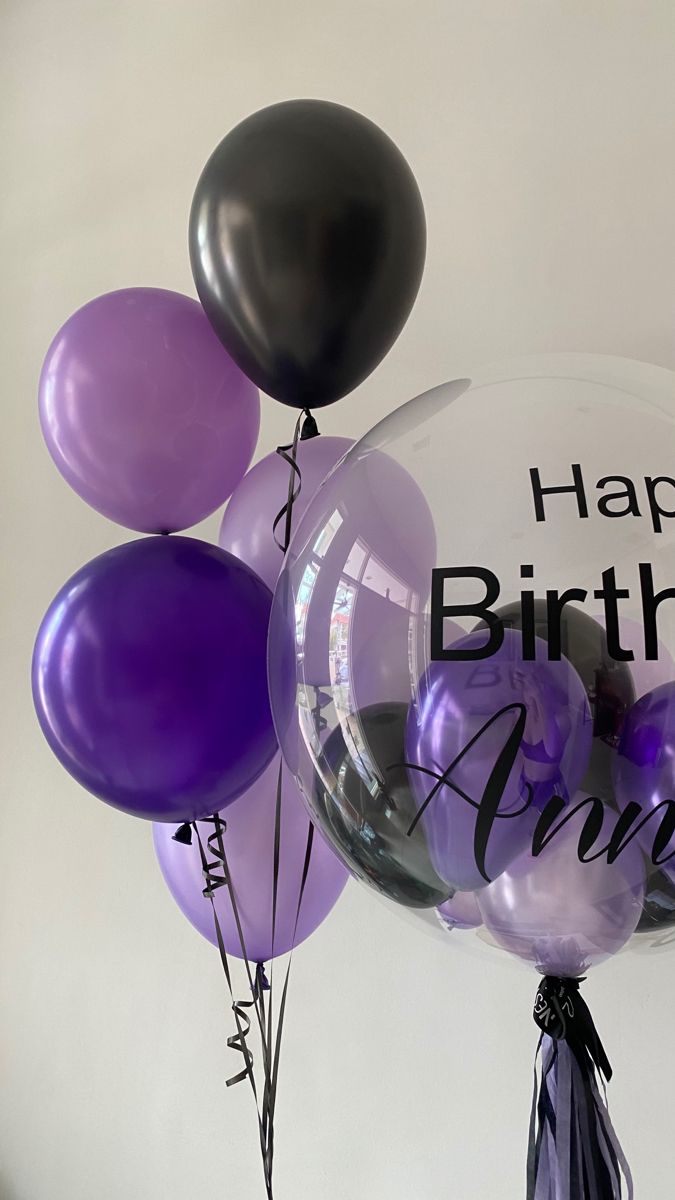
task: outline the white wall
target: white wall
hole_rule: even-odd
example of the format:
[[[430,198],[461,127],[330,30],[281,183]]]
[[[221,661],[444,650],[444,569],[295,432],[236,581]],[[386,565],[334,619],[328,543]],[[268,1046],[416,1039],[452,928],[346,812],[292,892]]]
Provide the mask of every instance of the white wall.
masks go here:
[[[357,435],[409,396],[484,361],[531,351],[579,349],[644,358],[675,368],[675,5],[669,0],[17,0],[5,0],[0,10],[2,158],[2,471],[3,815],[0,841],[1,1021],[0,1197],[4,1200],[181,1200],[210,1195],[262,1198],[251,1098],[243,1087],[226,1092],[224,995],[216,956],[175,910],[155,867],[149,830],[81,793],[43,744],[32,712],[27,671],[34,632],[51,595],[81,563],[126,536],[85,506],[61,481],[41,443],[34,402],[40,361],[53,332],[72,310],[97,293],[139,283],[192,291],[186,248],[187,209],[202,162],[226,130],[251,110],[282,98],[310,95],[340,100],[368,114],[395,138],[417,173],[428,213],[429,246],[426,278],[413,317],[387,361],[359,391],[322,415],[322,430]],[[534,976],[474,961],[421,935],[353,885],[319,935],[296,954],[277,1133],[278,1199],[487,1200],[521,1197],[534,1034],[530,1014]],[[635,1172],[638,1197],[670,1195],[674,960],[627,957],[599,972],[586,988],[616,1068],[611,1108]],[[266,400],[260,446],[263,454],[289,434],[289,411]],[[215,537],[215,517],[199,533]]]

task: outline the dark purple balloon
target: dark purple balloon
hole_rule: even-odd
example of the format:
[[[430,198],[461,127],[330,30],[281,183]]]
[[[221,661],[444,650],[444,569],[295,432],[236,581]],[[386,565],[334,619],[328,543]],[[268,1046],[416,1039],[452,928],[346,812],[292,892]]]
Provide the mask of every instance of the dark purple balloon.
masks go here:
[[[288,951],[311,935],[332,909],[350,876],[318,831],[314,833],[310,863],[299,912],[298,905],[310,823],[295,781],[286,768],[283,772],[280,817],[280,848],[276,919],[273,940],[272,929],[275,830],[278,774],[280,758],[276,756],[253,786],[222,814],[226,824],[224,846],[237,900],[237,908],[242,927],[246,956],[252,962],[265,962]],[[155,848],[164,879],[182,912],[205,938],[217,945],[211,901],[203,895],[204,882],[199,846],[195,836],[191,846],[173,841],[173,828],[165,823],[152,826]],[[215,902],[227,954],[244,957],[227,886],[216,891]],[[214,825],[205,823],[199,827],[205,850]]]
[[[671,879],[675,879],[675,823],[670,821],[670,812],[675,810],[675,682],[667,682],[644,695],[629,709],[614,766],[614,779],[617,799],[622,810],[633,801],[641,806],[642,813],[635,822],[636,827],[646,817],[653,814],[637,834],[637,839],[647,855],[651,857],[655,838],[663,824],[663,830],[674,829],[673,835],[658,850],[659,866]]]
[[[505,628],[502,647],[490,657],[481,660],[432,662],[420,683],[418,703],[410,708],[405,755],[419,810],[424,805],[437,780],[466,748],[466,753],[430,799],[421,818],[435,869],[448,884],[461,890],[475,891],[488,883],[477,862],[474,843],[478,807],[499,756],[516,724],[518,704],[527,711],[524,732],[503,787],[496,818],[489,833],[484,869],[491,881],[530,843],[539,811],[555,793],[566,800],[577,788],[589,761],[592,737],[592,720],[583,684],[568,660],[548,662],[545,642],[537,639],[537,661],[524,661],[520,634]],[[455,649],[475,650],[485,644],[485,632],[475,632],[455,643]]]
[[[160,821],[194,820],[220,810],[252,785],[276,750],[266,682],[266,644],[271,598],[269,590],[248,567],[215,546],[185,537],[152,537],[119,546],[90,561],[67,582],[51,604],[40,627],[33,656],[33,695],[39,721],[52,750],[70,773],[96,796],[132,815]]]
[[[72,315],[55,336],[45,359],[38,390],[41,426],[50,453],[63,477],[86,502],[111,520],[146,533],[171,532],[193,526],[223,504],[246,472],[257,442],[261,407],[255,386],[244,376],[218,341],[199,303],[183,294],[156,288],[130,288],[98,296]]]
[[[273,535],[274,519],[287,501],[290,469],[288,463],[274,451],[257,462],[237,486],[228,503],[222,521],[219,534],[219,545],[248,564],[273,591],[283,564],[283,554]],[[321,483],[336,464],[353,444],[353,440],[341,437],[319,436],[298,443],[296,461],[301,475],[299,492],[292,507],[292,529],[296,528]],[[283,517],[277,529],[277,538],[283,540],[284,522]],[[299,486],[294,476],[294,489]]]

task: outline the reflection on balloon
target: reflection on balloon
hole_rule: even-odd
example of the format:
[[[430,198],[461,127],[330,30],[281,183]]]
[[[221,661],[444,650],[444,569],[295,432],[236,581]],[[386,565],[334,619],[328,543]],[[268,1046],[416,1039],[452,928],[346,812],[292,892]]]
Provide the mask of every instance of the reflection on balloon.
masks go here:
[[[273,525],[288,490],[289,464],[275,452],[264,457],[254,465],[234,491],[223,516],[219,534],[219,546],[246,562],[273,591],[283,563],[283,554],[274,538]],[[300,471],[299,492],[293,503],[292,523],[295,528],[323,480],[353,444],[351,438],[323,436],[298,441],[296,459]],[[283,533],[283,521],[276,533],[279,538]]]
[[[407,702],[421,668],[419,656],[424,653],[418,614],[428,592],[435,551],[434,524],[421,491],[405,470],[383,452],[368,452],[362,469],[347,490],[335,485],[333,475],[323,484],[310,506],[314,518],[318,508],[322,516],[316,528],[302,519],[298,524],[291,549],[297,586],[293,601],[288,596],[289,577],[283,572],[277,587],[270,626],[269,675],[277,735],[290,768],[297,771],[301,753],[299,742],[317,746],[315,713],[326,695],[339,722],[367,705],[380,680],[388,701]],[[400,504],[414,523],[400,522]]]
[[[392,603],[365,583],[358,592],[357,604],[351,614],[346,614],[344,634],[338,645],[333,663],[333,699],[340,718],[379,702],[384,695],[391,701],[407,704],[410,694],[412,672],[423,657],[423,630],[420,622],[415,621],[406,603]]]

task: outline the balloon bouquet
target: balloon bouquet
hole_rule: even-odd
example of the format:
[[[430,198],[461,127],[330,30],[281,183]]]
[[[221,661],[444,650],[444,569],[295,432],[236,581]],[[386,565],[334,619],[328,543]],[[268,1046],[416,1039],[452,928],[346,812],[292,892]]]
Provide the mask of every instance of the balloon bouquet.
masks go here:
[[[321,101],[291,101],[255,113],[224,138],[202,171],[190,216],[190,259],[201,304],[172,292],[137,288],[100,296],[67,320],[48,351],[40,382],[40,419],[51,455],[70,485],[100,513],[148,536],[122,545],[88,563],[65,584],[47,611],[34,648],[33,685],[38,719],[56,756],[85,789],[125,812],[151,821],[160,868],[180,909],[219,952],[232,1000],[242,1070],[256,1096],[266,1192],[272,1198],[275,1099],[288,973],[275,1011],[264,965],[311,934],[337,901],[349,872],[423,920],[433,913],[441,937],[507,953],[540,973],[533,1014],[542,1034],[527,1166],[527,1200],[618,1200],[633,1185],[602,1094],[612,1070],[579,987],[588,971],[626,949],[657,951],[675,938],[675,537],[673,376],[655,368],[592,356],[530,361],[444,385],[399,408],[360,441],[319,436],[313,411],[345,396],[374,369],[401,331],[420,283],[425,247],[424,215],[417,186],[401,154],[377,127],[351,110]],[[259,434],[258,388],[299,412],[291,440],[248,470]],[[228,501],[217,546],[179,535]],[[245,960],[252,998],[235,1001],[229,957]],[[260,1035],[263,1079],[257,1086],[248,1035],[254,1020]]]
[[[327,840],[314,834],[294,778],[282,768],[268,697],[266,654],[272,596],[292,528],[321,482],[353,443],[344,437],[320,437],[310,412],[338,400],[362,381],[386,354],[405,322],[419,288],[425,253],[425,218],[417,185],[402,155],[383,132],[359,114],[329,102],[306,100],[273,105],[242,122],[217,146],[198,182],[190,218],[190,257],[200,301],[159,289],[132,288],[100,296],[75,313],[55,336],[39,379],[40,420],[49,451],[63,476],[84,500],[112,521],[149,536],[120,545],[86,564],[64,585],[47,610],[36,640],[33,663],[33,696],[42,731],[59,761],[86,790],[124,812],[151,821],[159,865],[175,900],[197,929],[217,946],[231,993],[230,955],[245,959],[252,999],[232,1002],[237,1031],[229,1043],[244,1055],[243,1071],[260,1100],[259,1131],[267,1196],[272,1197],[273,1120],[288,969],[276,1021],[264,965],[311,935],[336,902],[349,875]],[[247,473],[258,439],[260,411],[257,388],[301,412],[291,444],[267,455]],[[218,545],[179,535],[228,501]],[[246,1009],[253,1008],[261,1039],[264,1080],[256,1091]],[[393,462],[391,479],[417,490]],[[316,674],[317,689],[331,681]]]
[[[269,644],[270,695],[279,743],[315,821],[350,871],[376,891],[422,917],[434,911],[450,945],[475,944],[508,954],[539,972],[533,1016],[540,1030],[540,1068],[532,1110],[527,1171],[527,1200],[614,1200],[634,1193],[630,1172],[607,1112],[603,1088],[612,1071],[579,986],[588,972],[623,950],[656,951],[675,939],[675,552],[675,375],[642,364],[585,356],[562,356],[484,371],[426,393],[391,414],[351,449],[312,499],[292,539],[274,597]]]

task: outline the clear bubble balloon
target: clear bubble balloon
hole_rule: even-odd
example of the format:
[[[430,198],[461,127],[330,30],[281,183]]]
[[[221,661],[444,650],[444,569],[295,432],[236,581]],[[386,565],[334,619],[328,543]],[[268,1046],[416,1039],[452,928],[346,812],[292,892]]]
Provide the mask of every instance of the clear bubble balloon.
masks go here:
[[[620,359],[569,355],[526,360],[438,387],[397,409],[354,446],[309,504],[294,537],[275,593],[269,639],[269,684],[277,736],[313,817],[352,871],[384,895],[453,930],[452,944],[476,942],[496,946],[544,971],[576,975],[629,945],[644,950],[664,945],[675,921],[675,779],[670,756],[675,737],[675,376],[666,370]]]

